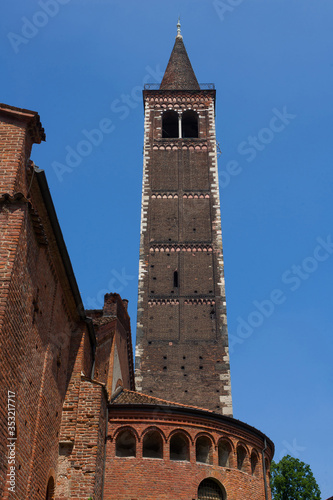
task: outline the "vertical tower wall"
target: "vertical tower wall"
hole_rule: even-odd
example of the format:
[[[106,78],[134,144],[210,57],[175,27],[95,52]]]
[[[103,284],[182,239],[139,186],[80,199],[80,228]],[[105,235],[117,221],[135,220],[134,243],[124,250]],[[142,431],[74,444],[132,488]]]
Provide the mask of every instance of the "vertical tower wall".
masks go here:
[[[136,359],[136,389],[156,396],[186,404],[194,405],[231,415],[232,410],[223,263],[214,109],[215,90],[180,91],[172,90],[145,90],[144,95],[145,111],[144,159],[139,276],[139,290]],[[198,119],[198,138],[162,138],[163,112],[177,111],[180,124],[184,111],[196,112]]]

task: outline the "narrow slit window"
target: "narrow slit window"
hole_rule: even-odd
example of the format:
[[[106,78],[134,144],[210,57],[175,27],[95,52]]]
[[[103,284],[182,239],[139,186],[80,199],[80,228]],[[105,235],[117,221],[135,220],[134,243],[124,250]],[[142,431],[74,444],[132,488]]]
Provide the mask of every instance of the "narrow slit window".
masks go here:
[[[178,271],[174,271],[174,277],[173,275],[174,283],[174,288],[178,288],[179,284],[178,286]]]

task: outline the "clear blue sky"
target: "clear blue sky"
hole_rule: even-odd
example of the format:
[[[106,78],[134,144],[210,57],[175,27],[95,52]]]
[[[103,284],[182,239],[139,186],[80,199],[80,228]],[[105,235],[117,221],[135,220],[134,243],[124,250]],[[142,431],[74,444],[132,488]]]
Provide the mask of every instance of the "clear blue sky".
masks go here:
[[[145,81],[158,82],[168,61],[175,38],[177,17],[181,15],[184,40],[199,82],[214,82],[217,89],[217,136],[222,152],[219,162],[228,318],[232,349],[231,360],[234,416],[264,431],[276,443],[276,460],[287,452],[310,464],[325,499],[333,494],[332,454],[333,444],[332,416],[333,238],[332,218],[333,198],[332,90],[333,86],[333,4],[331,0],[219,0],[148,1],[84,0],[18,0],[2,4],[0,57],[1,69],[1,102],[39,111],[48,142],[33,148],[32,159],[45,171],[84,302],[87,308],[101,307],[105,291],[117,291],[130,300],[133,333],[135,334],[143,137],[143,108],[140,90]],[[98,127],[102,132],[91,134]]]

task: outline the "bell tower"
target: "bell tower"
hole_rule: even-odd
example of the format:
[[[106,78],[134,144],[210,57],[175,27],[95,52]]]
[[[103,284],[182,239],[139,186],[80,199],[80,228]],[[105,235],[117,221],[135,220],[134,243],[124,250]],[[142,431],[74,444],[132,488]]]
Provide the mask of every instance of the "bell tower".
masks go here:
[[[199,85],[186,51],[178,22],[178,33],[161,85],[146,85],[143,94],[145,111],[143,183],[142,195],[138,314],[136,349],[136,389],[146,394],[184,404],[197,406],[227,415],[232,415],[232,408],[223,261],[215,127],[215,90],[212,84]]]

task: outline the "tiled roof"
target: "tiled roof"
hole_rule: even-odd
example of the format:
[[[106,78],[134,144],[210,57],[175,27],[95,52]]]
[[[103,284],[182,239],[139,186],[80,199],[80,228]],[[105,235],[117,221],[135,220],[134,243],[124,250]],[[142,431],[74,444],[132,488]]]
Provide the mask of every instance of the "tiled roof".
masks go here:
[[[160,86],[160,90],[201,90],[194,72],[185,47],[182,38],[177,36],[167,67]]]
[[[115,405],[132,404],[141,405],[154,405],[178,407],[193,409],[201,410],[206,411],[212,413],[216,413],[207,409],[189,405],[186,405],[174,402],[169,401],[159,398],[154,397],[138,392],[132,391],[124,389],[113,399],[112,404]]]
[[[93,318],[93,324],[96,326],[102,326],[111,322],[118,318],[117,317],[117,316],[104,316],[100,318]]]

